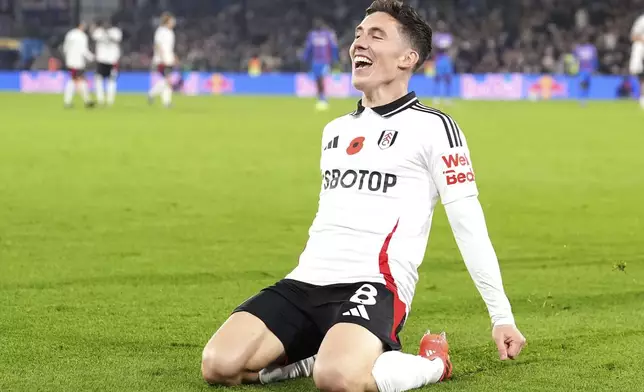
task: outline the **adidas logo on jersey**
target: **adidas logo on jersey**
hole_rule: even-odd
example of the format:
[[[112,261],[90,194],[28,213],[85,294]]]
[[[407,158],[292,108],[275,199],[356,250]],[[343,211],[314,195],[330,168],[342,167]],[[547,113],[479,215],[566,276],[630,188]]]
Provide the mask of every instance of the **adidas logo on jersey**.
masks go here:
[[[330,149],[334,149],[338,147],[339,137],[340,136],[336,136],[324,147],[323,151],[329,150]]]
[[[370,320],[369,316],[364,305],[358,305],[357,307],[353,308],[341,314],[344,316],[353,316],[360,317],[367,320]]]

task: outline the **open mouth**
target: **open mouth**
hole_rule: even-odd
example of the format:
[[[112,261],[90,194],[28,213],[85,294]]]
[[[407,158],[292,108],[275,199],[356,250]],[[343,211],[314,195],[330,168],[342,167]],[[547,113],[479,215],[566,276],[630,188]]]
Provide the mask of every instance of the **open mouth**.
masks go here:
[[[354,57],[354,65],[356,70],[365,69],[370,67],[374,64],[373,63],[370,59],[364,56],[359,55]]]

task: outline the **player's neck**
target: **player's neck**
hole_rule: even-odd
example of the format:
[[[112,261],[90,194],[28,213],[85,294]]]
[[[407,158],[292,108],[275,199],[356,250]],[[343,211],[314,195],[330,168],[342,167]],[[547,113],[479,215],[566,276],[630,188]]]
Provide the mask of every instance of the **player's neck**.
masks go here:
[[[365,107],[376,107],[388,104],[408,94],[408,83],[393,82],[392,83],[380,86],[372,90],[367,91],[363,91],[362,104]]]

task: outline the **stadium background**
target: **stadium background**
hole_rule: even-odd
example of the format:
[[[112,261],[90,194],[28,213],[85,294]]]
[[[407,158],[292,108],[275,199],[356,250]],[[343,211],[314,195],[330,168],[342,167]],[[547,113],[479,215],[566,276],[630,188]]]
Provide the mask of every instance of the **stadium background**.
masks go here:
[[[313,96],[315,86],[306,75],[295,73],[308,71],[300,59],[306,34],[310,30],[314,17],[321,17],[337,32],[341,53],[335,76],[328,78],[329,95],[337,97],[356,95],[345,72],[351,70],[347,51],[353,36],[352,28],[359,20],[368,0],[343,1],[331,0],[322,2],[286,0],[268,2],[259,0],[229,1],[169,0],[141,1],[57,0],[3,0],[0,4],[0,54],[0,68],[27,71],[31,73],[1,73],[0,89],[33,92],[62,90],[66,76],[62,73],[38,72],[60,68],[60,48],[64,33],[76,22],[110,18],[124,30],[123,56],[119,64],[121,71],[146,71],[150,69],[152,35],[161,10],[170,10],[178,15],[177,38],[177,53],[181,61],[180,72],[191,72],[183,91],[188,94],[285,94],[303,96]],[[630,46],[629,30],[643,5],[642,0],[572,0],[568,1],[538,0],[508,1],[492,0],[427,1],[411,0],[434,26],[440,21],[446,22],[456,39],[451,52],[457,73],[468,75],[455,79],[450,96],[469,99],[576,98],[580,93],[574,70],[566,61],[574,46],[587,37],[597,46],[599,53],[599,72],[591,84],[590,97],[596,99],[630,98],[638,95],[638,83],[628,75],[627,68]],[[120,91],[141,92],[148,90],[150,80],[148,75],[125,73],[121,78]],[[420,95],[430,95],[434,90],[430,61],[412,84]],[[282,77],[265,77],[278,72]]]
[[[198,372],[202,346],[235,306],[292,269],[306,240],[320,188],[319,164],[321,130],[327,122],[356,108],[346,73],[328,78],[335,96],[326,112],[315,112],[315,99],[294,96],[312,94],[312,85],[298,55],[314,15],[322,15],[337,31],[344,50],[367,1],[230,0],[226,1],[128,1],[0,0],[0,147],[0,391],[208,391]],[[456,119],[467,138],[489,229],[518,325],[530,342],[519,360],[501,364],[490,336],[489,316],[465,269],[442,207],[438,207],[412,310],[402,335],[406,352],[416,352],[418,339],[427,328],[448,333],[455,370],[453,381],[426,388],[430,391],[640,392],[644,383],[644,254],[642,248],[644,228],[643,113],[634,100],[616,100],[618,87],[627,79],[630,23],[644,11],[643,1],[478,1],[418,1],[433,24],[443,17],[457,36],[457,69],[461,74],[452,94],[470,99],[439,107]],[[144,92],[149,85],[150,43],[156,17],[163,8],[180,15],[178,52],[193,73],[183,94],[176,94],[172,110],[149,104],[143,94],[120,94],[112,108],[64,110],[60,91],[67,75],[54,69],[62,36],[77,20],[116,15],[126,33],[124,70],[119,79],[120,92]],[[561,57],[585,30],[591,30],[600,50],[601,72],[593,79],[593,97],[606,97],[581,106],[576,100],[577,77],[565,74]],[[310,379],[263,387],[246,387],[242,391],[313,391]],[[421,70],[413,82],[429,106],[432,81]],[[249,74],[247,63],[256,54],[264,65],[260,76]],[[346,58],[338,71],[347,71]]]

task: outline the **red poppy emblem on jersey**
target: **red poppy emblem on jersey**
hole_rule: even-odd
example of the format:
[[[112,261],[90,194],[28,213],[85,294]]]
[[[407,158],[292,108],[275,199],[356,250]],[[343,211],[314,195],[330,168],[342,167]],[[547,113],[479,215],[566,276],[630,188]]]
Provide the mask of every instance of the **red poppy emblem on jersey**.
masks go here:
[[[357,137],[351,141],[346,151],[348,155],[353,155],[358,153],[363,147],[365,139],[365,137]]]

